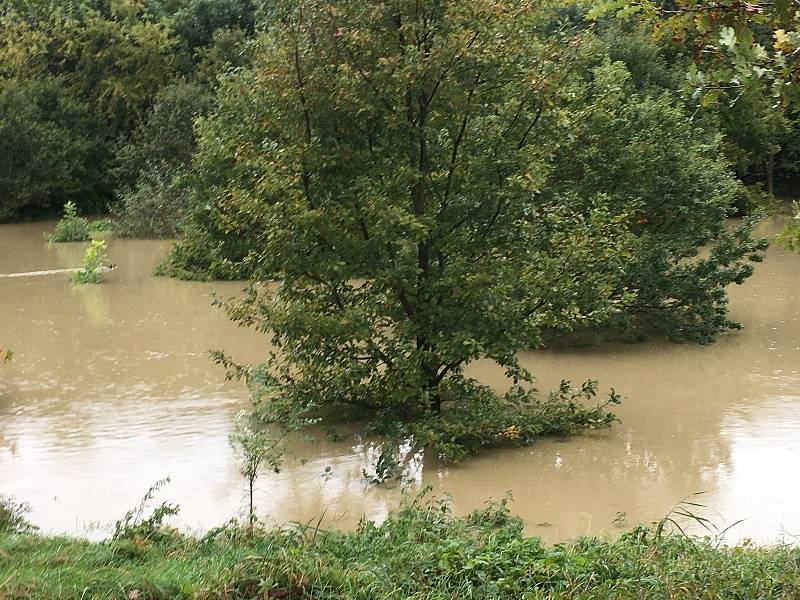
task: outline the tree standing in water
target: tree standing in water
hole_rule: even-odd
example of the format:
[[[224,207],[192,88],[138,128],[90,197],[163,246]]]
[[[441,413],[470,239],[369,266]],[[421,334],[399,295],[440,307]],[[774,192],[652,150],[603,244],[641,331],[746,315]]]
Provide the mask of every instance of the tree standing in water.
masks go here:
[[[612,269],[597,267],[624,259],[623,216],[609,215],[603,195],[593,199],[591,209],[567,196],[544,201],[538,190],[546,171],[543,152],[536,146],[537,124],[575,52],[558,34],[539,42],[545,6],[541,2],[456,2],[395,0],[375,5],[354,0],[293,2],[263,39],[252,71],[224,82],[215,121],[201,125],[201,135],[216,139],[217,156],[228,156],[233,169],[248,176],[228,183],[222,201],[229,230],[259,231],[259,250],[246,258],[259,276],[280,278],[278,289],[254,288],[244,300],[228,306],[233,319],[270,334],[276,349],[260,372],[276,392],[262,406],[282,414],[309,415],[329,406],[351,406],[406,423],[439,414],[445,402],[479,411],[498,403],[497,396],[462,373],[466,364],[483,357],[502,365],[515,384],[532,380],[516,359],[517,351],[537,345],[542,327],[564,329],[605,316],[626,300],[614,291]],[[609,422],[599,409],[581,409],[570,399],[559,430]],[[531,402],[530,394],[514,387],[515,406]],[[566,388],[549,403],[572,397]]]

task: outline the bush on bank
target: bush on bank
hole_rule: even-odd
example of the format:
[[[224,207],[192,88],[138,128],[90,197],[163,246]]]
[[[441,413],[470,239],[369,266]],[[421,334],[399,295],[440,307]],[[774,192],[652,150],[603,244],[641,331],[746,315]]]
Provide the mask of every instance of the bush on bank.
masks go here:
[[[156,533],[140,527],[131,535],[117,535],[112,540],[100,543],[61,537],[0,533],[0,599],[162,599],[195,598],[255,599],[272,598],[356,599],[551,598],[720,598],[800,598],[800,549],[791,547],[718,547],[710,541],[664,532],[663,523],[634,529],[614,540],[588,538],[549,547],[523,534],[521,521],[510,516],[504,501],[461,518],[453,516],[447,501],[416,499],[379,525],[365,520],[352,532],[325,531],[303,526],[262,530],[250,538],[242,527],[228,526],[211,531],[204,538],[188,537],[163,527]]]

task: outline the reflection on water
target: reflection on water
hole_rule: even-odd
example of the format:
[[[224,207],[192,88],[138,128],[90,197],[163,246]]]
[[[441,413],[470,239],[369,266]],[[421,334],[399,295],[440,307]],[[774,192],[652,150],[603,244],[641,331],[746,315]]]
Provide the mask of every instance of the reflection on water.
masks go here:
[[[264,473],[258,483],[257,507],[272,522],[317,520],[349,527],[363,515],[378,519],[426,484],[453,495],[455,509],[462,513],[512,492],[512,511],[524,518],[529,532],[555,541],[587,533],[615,533],[614,518],[622,512],[628,525],[660,518],[685,496],[702,491],[707,515],[724,525],[745,518],[728,536],[766,542],[800,532],[799,481],[795,474],[800,455],[800,257],[773,248],[747,285],[732,290],[732,314],[747,326],[710,346],[657,343],[525,353],[522,363],[539,376],[540,389],[555,386],[562,377],[577,381],[593,377],[624,392],[626,400],[618,412],[622,422],[611,430],[565,440],[547,439],[529,448],[488,453],[457,466],[440,465],[431,457],[415,457],[406,486],[384,488],[365,486],[362,475],[377,451],[372,443],[352,437],[334,443],[322,435],[294,440],[282,473]],[[248,403],[240,384],[225,382],[222,371],[207,358],[206,350],[223,347],[241,361],[256,361],[268,351],[266,337],[236,327],[211,305],[211,288],[229,296],[243,287],[236,283],[203,284],[154,278],[149,273],[166,246],[165,242],[111,240],[110,260],[118,265],[101,286],[70,286],[67,274],[0,279],[0,343],[16,350],[15,361],[0,368],[0,491],[30,502],[34,520],[48,530],[84,534],[119,519],[157,479],[170,475],[172,482],[159,497],[182,504],[180,524],[196,530],[219,524],[241,511],[244,488],[227,442],[233,415]],[[79,266],[86,246],[82,244],[48,245],[43,240],[44,224],[0,226],[0,274]],[[502,385],[502,372],[481,362],[470,371],[487,383]]]

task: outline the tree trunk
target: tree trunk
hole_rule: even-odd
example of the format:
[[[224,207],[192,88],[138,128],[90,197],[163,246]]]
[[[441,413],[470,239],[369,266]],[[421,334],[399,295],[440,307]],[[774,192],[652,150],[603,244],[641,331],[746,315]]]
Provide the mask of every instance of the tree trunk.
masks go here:
[[[432,411],[437,414],[441,413],[441,409],[442,401],[441,396],[437,389],[436,391],[432,391],[431,396],[431,402],[430,406]]]
[[[252,477],[249,481],[249,503],[248,524],[249,534],[252,538],[254,527],[254,480]]]
[[[774,193],[774,156],[770,155],[767,160],[765,165],[766,175],[766,190],[768,194],[773,195]]]

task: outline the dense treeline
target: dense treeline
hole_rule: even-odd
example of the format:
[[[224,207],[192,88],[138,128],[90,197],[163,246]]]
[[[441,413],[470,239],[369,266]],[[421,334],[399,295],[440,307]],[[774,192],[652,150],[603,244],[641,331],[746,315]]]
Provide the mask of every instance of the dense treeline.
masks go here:
[[[173,235],[180,230],[192,189],[187,174],[194,148],[193,120],[212,109],[220,79],[249,64],[253,41],[266,35],[277,18],[272,3],[244,0],[145,1],[141,0],[12,0],[3,4],[0,40],[0,123],[5,161],[0,186],[0,219],[11,220],[51,212],[72,199],[85,212],[115,211],[127,219],[122,228],[129,235]],[[630,74],[630,85],[640,92],[667,94],[704,127],[698,139],[719,136],[726,165],[742,182],[761,184],[767,191],[794,178],[799,166],[795,115],[776,108],[770,95],[752,90],[727,90],[709,107],[683,93],[682,87],[696,51],[691,40],[653,40],[647,27],[612,17],[590,22],[580,3],[563,2],[563,6],[542,8],[551,12],[550,31],[542,30],[540,37],[561,30],[562,54],[579,42],[585,60],[572,64],[576,78],[587,78],[601,56],[624,63]],[[197,214],[200,231],[211,237],[196,258],[189,251],[182,261],[199,276],[235,276],[238,272],[215,271],[214,258],[236,260],[246,251]],[[737,190],[736,210],[747,213],[758,199],[752,190]],[[567,77],[548,102],[562,111],[576,108],[565,101]],[[573,130],[581,126],[580,119],[573,120]],[[166,218],[152,218],[159,211]]]
[[[0,178],[0,219],[7,220],[52,213],[67,201],[74,201],[83,212],[96,213],[111,210],[121,217],[124,233],[139,235],[175,235],[186,199],[173,186],[181,169],[189,163],[193,152],[193,119],[207,110],[219,74],[245,61],[247,40],[254,35],[256,22],[265,20],[265,6],[245,0],[175,2],[105,1],[13,1],[5,3],[0,11],[0,126],[3,162]]]

